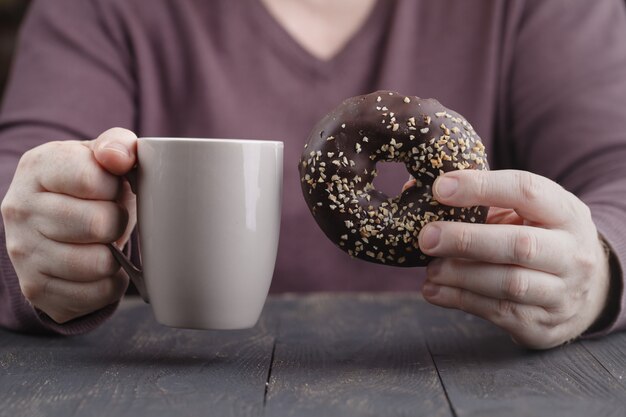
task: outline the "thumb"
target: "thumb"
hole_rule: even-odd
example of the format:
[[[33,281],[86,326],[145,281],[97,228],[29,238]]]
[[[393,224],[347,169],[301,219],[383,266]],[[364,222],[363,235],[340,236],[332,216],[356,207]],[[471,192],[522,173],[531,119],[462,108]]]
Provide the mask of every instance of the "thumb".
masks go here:
[[[101,166],[113,174],[118,175],[125,175],[136,165],[137,137],[132,131],[122,128],[116,127],[107,130],[94,140],[89,142],[89,146],[92,150],[96,159]]]

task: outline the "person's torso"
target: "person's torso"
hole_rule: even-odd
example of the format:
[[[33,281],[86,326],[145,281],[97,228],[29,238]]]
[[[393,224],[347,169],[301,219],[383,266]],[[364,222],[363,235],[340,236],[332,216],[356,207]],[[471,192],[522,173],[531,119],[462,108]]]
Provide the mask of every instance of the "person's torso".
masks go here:
[[[398,91],[402,94],[436,98],[444,105],[464,115],[480,134],[489,154],[493,155],[503,102],[502,86],[506,81],[513,21],[518,20],[510,1],[490,0],[378,1],[370,15],[348,43],[329,61],[318,60],[298,44],[257,0],[173,1],[161,0],[157,2],[130,1],[117,4],[127,21],[128,42],[135,55],[134,70],[137,75],[138,118],[136,128],[138,135],[268,139],[284,141],[284,194],[281,235],[272,291],[341,290],[401,290],[418,288],[420,271],[415,269],[392,268],[353,259],[333,245],[317,226],[302,198],[297,163],[310,130],[318,119],[348,97],[381,89]],[[386,191],[398,193],[409,175],[405,170],[383,167],[375,185]],[[501,154],[498,161],[489,160],[493,167],[506,164]]]

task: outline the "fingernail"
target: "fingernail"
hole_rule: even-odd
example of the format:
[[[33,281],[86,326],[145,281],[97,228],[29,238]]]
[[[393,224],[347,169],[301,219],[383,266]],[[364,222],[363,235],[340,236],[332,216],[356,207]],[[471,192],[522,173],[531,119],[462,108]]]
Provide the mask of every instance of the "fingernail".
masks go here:
[[[457,191],[458,187],[458,180],[454,178],[449,178],[444,176],[436,180],[435,187],[435,192],[436,196],[446,198],[451,196]]]
[[[423,286],[421,291],[423,296],[427,297],[431,297],[435,296],[439,293],[440,287],[431,283],[427,282],[423,285]]]
[[[130,154],[127,147],[119,143],[115,142],[111,142],[105,145],[101,148],[116,152],[126,157],[130,157]]]
[[[420,249],[424,250],[425,249],[431,249],[435,248],[438,244],[440,239],[441,231],[439,227],[433,225],[429,225],[423,230],[419,240]]]

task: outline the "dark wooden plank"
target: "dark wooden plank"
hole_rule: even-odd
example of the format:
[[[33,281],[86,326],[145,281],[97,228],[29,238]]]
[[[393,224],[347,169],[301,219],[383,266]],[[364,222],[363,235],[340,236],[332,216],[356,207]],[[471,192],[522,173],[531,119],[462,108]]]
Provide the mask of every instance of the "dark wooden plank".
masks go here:
[[[280,319],[275,352],[267,398],[266,415],[271,416],[446,416],[452,415],[426,345],[417,317],[419,304],[416,295],[318,295],[303,298],[288,296],[276,300],[271,306],[271,313]]]
[[[626,390],[587,350],[579,341],[547,351],[530,351],[515,345],[505,333],[484,320],[460,312],[427,305],[427,311],[421,317],[430,350],[455,413],[458,417],[475,416],[585,416],[626,416]],[[621,361],[614,361],[616,372],[624,372],[624,361],[622,356]],[[610,338],[597,343],[602,346],[611,343]]]
[[[377,295],[316,295],[304,297],[285,296],[270,300],[260,324],[253,330],[233,332],[204,332],[172,329],[156,325],[148,308],[140,302],[125,302],[110,322],[89,335],[72,338],[35,337],[0,331],[0,413],[13,416],[186,415],[368,415],[547,416],[626,416],[626,389],[624,385],[626,334],[618,334],[601,340],[579,342],[546,352],[530,352],[511,343],[507,335],[482,320],[464,314],[427,305],[417,295]],[[274,358],[267,395],[264,400],[265,385],[274,346]]]
[[[586,349],[601,363],[604,368],[626,388],[626,332],[622,332],[601,339],[587,340],[581,342]]]
[[[0,331],[0,410],[3,415],[20,416],[152,416],[198,416],[202,415],[239,416],[257,416],[263,413],[264,392],[274,340],[269,331],[265,319],[254,329],[243,331],[200,331],[173,329],[158,325],[154,320],[148,306],[139,301],[125,301],[110,321],[89,335],[70,338],[35,337]]]

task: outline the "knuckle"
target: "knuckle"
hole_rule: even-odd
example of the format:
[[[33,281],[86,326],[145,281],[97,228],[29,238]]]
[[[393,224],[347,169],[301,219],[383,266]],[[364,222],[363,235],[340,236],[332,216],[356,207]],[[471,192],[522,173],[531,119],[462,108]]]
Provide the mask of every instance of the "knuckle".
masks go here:
[[[8,196],[5,197],[0,205],[0,211],[4,220],[9,222],[13,222],[17,223],[26,221],[30,216],[30,212],[26,205],[20,203],[20,201],[14,200]]]
[[[457,305],[460,310],[467,311],[468,306],[470,305],[470,301],[468,298],[469,294],[467,291],[461,290],[458,293]]]
[[[41,157],[40,147],[36,147],[25,152],[20,158],[18,162],[17,169],[19,170],[28,169],[36,165]]]
[[[503,318],[507,318],[511,316],[516,314],[516,304],[510,300],[504,299],[499,299],[496,304],[495,311],[496,318],[502,320]]]
[[[7,253],[13,262],[23,260],[27,258],[30,254],[30,252],[26,246],[17,240],[7,237],[6,240],[6,245]]]
[[[92,196],[93,195],[97,195],[103,181],[100,180],[97,170],[90,164],[84,164],[79,170],[77,177],[76,192],[82,195]]]
[[[24,170],[28,172],[31,172],[42,164],[46,158],[50,159],[50,155],[54,155],[63,151],[65,143],[59,141],[51,141],[30,149],[23,154],[20,159],[17,166],[18,171]]]
[[[529,281],[526,276],[523,275],[518,268],[509,267],[503,284],[502,293],[507,299],[515,301],[521,301],[528,294],[529,288]]]
[[[476,190],[480,199],[485,199],[490,193],[490,184],[488,179],[488,175],[486,172],[478,171],[476,177]]]
[[[45,291],[44,285],[37,281],[31,280],[20,281],[20,287],[23,295],[29,302],[33,303],[40,299],[44,295]]]
[[[568,338],[564,336],[563,327],[562,325],[554,325],[542,329],[541,333],[541,337],[535,337],[528,345],[528,347],[536,349],[545,349],[552,348],[567,342]]]
[[[538,254],[538,243],[536,235],[527,231],[520,230],[513,236],[512,247],[512,261],[518,263],[532,263],[536,258]]]
[[[554,326],[560,323],[570,321],[575,317],[577,313],[576,308],[572,305],[575,303],[563,301],[557,305],[547,309],[546,310],[549,314],[550,319],[545,323],[550,326]]]
[[[473,245],[473,238],[471,232],[465,227],[461,226],[459,231],[458,238],[455,242],[456,248],[459,254],[464,254],[469,253]]]
[[[98,209],[88,213],[89,217],[85,223],[87,228],[87,235],[93,241],[106,243],[114,241],[117,237],[118,226],[116,228],[116,216],[106,209]]]
[[[119,271],[120,266],[111,253],[109,249],[103,246],[100,250],[96,258],[95,263],[96,273],[98,277],[108,277],[113,275]]]
[[[599,263],[593,251],[588,251],[576,250],[573,256],[573,263],[579,271],[588,272],[592,271],[596,268]]]
[[[520,195],[527,201],[532,202],[539,200],[541,197],[541,184],[538,176],[526,171],[518,171],[516,179]]]

